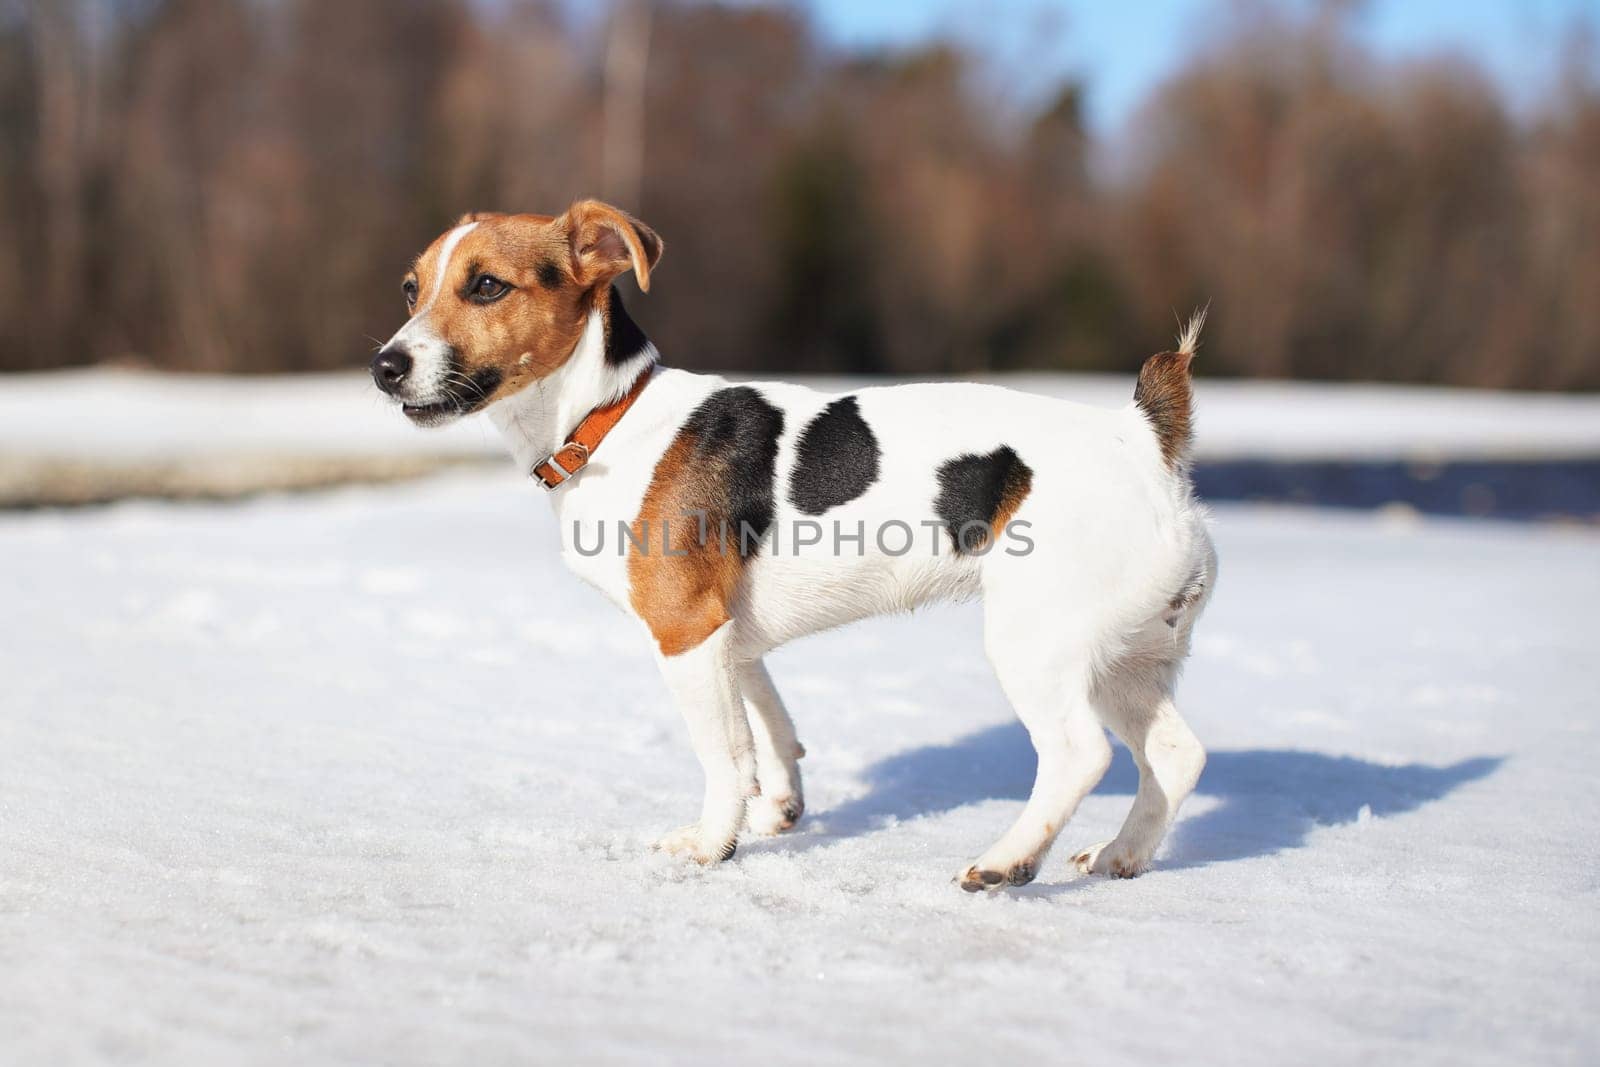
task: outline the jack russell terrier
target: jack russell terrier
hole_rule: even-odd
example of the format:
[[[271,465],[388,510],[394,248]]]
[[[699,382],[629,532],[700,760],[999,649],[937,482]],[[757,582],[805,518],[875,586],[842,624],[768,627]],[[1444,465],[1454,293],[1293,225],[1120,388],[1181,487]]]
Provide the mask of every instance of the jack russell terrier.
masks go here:
[[[788,383],[741,384],[658,365],[658,352],[626,312],[613,280],[630,269],[644,291],[664,249],[659,235],[619,209],[586,199],[559,215],[468,214],[421,253],[402,283],[410,318],[372,360],[372,377],[414,423],[428,427],[485,410],[522,468],[549,490],[569,567],[644,624],[705,775],[700,820],[664,836],[655,847],[708,864],[732,857],[740,834],[787,831],[804,811],[795,727],[761,659],[766,652],[801,635],[936,600],[983,598],[985,652],[1038,753],[1036,783],[1016,823],[956,879],[969,892],[1030,883],[1059,832],[1111,762],[1107,727],[1130,748],[1141,778],[1132,808],[1116,838],[1075,854],[1080,871],[1131,878],[1145,869],[1203,768],[1205,752],[1174,706],[1173,690],[1194,624],[1212,591],[1217,557],[1188,475],[1191,409],[1190,366],[1204,314],[1192,318],[1174,350],[1145,361],[1131,405],[1113,411],[972,383],[910,384],[829,395]],[[618,533],[615,551],[592,548],[609,527]]]

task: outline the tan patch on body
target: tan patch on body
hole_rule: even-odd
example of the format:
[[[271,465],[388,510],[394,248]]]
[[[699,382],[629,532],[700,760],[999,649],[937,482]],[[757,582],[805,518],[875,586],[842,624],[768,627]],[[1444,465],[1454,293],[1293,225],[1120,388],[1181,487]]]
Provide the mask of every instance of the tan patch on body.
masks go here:
[[[630,601],[637,615],[649,626],[664,655],[678,655],[694,648],[730,619],[748,558],[759,552],[774,519],[775,467],[784,423],[783,414],[751,386],[732,386],[712,392],[690,413],[657,463],[630,533],[633,539],[629,561]]]
[[[718,524],[725,511],[718,486],[726,481],[725,461],[694,462],[694,436],[682,431],[661,457],[634,522],[634,542],[644,548],[629,547],[629,599],[665,656],[677,656],[700,644],[731,617],[728,611],[745,570],[736,531],[725,540]],[[696,512],[707,512],[707,536],[702,537]]]
[[[1032,473],[1031,469],[1019,461],[1010,468],[1004,484],[999,505],[991,522],[992,538],[999,539],[1023,502],[1031,491]]]
[[[651,631],[664,655],[675,656],[695,648],[732,617],[729,610],[745,568],[736,530],[724,537],[720,525],[726,509],[722,488],[728,479],[727,462],[714,456],[696,463],[696,437],[681,430],[657,465],[632,529],[634,543],[644,548],[629,547],[630,603]],[[703,535],[695,512],[705,512],[707,528]]]

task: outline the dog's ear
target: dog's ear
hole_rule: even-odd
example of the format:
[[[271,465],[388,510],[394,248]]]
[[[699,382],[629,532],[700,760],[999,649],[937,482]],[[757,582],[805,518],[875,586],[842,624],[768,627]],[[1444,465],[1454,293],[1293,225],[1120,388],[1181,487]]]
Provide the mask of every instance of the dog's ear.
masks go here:
[[[495,218],[504,217],[504,212],[480,211],[478,212],[468,212],[459,217],[454,225],[458,227],[472,223],[476,223]]]
[[[649,291],[651,271],[662,255],[664,243],[652,229],[617,208],[595,200],[584,200],[574,204],[563,217],[570,237],[575,274],[585,286],[607,283],[616,276],[630,269],[634,271],[640,290]]]

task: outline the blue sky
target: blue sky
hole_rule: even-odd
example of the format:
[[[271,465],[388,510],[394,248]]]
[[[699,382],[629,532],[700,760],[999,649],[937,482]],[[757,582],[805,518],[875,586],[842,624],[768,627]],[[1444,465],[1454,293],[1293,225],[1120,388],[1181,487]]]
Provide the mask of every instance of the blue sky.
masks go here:
[[[1176,64],[1206,38],[1209,18],[1229,9],[1225,0],[968,0],[810,0],[806,4],[826,38],[846,47],[907,46],[945,35],[974,44],[993,60],[991,68],[1021,100],[1030,100],[1071,73],[1084,77],[1089,87],[1089,120],[1101,132],[1116,129]],[[1526,107],[1552,88],[1558,67],[1561,32],[1579,20],[1600,28],[1600,0],[1370,0],[1358,6],[1355,22],[1361,37],[1386,56],[1404,57],[1455,54],[1474,58],[1502,85],[1515,106]]]

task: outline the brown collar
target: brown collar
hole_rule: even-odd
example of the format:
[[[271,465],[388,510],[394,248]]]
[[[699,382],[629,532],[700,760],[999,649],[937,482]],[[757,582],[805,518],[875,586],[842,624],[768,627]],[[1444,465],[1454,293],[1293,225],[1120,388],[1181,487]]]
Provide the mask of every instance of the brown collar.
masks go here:
[[[594,451],[639,397],[652,376],[653,367],[646,367],[623,397],[612,403],[592,410],[566,439],[566,443],[554,453],[533,467],[531,474],[548,490],[553,490],[564,484],[588,463]]]

